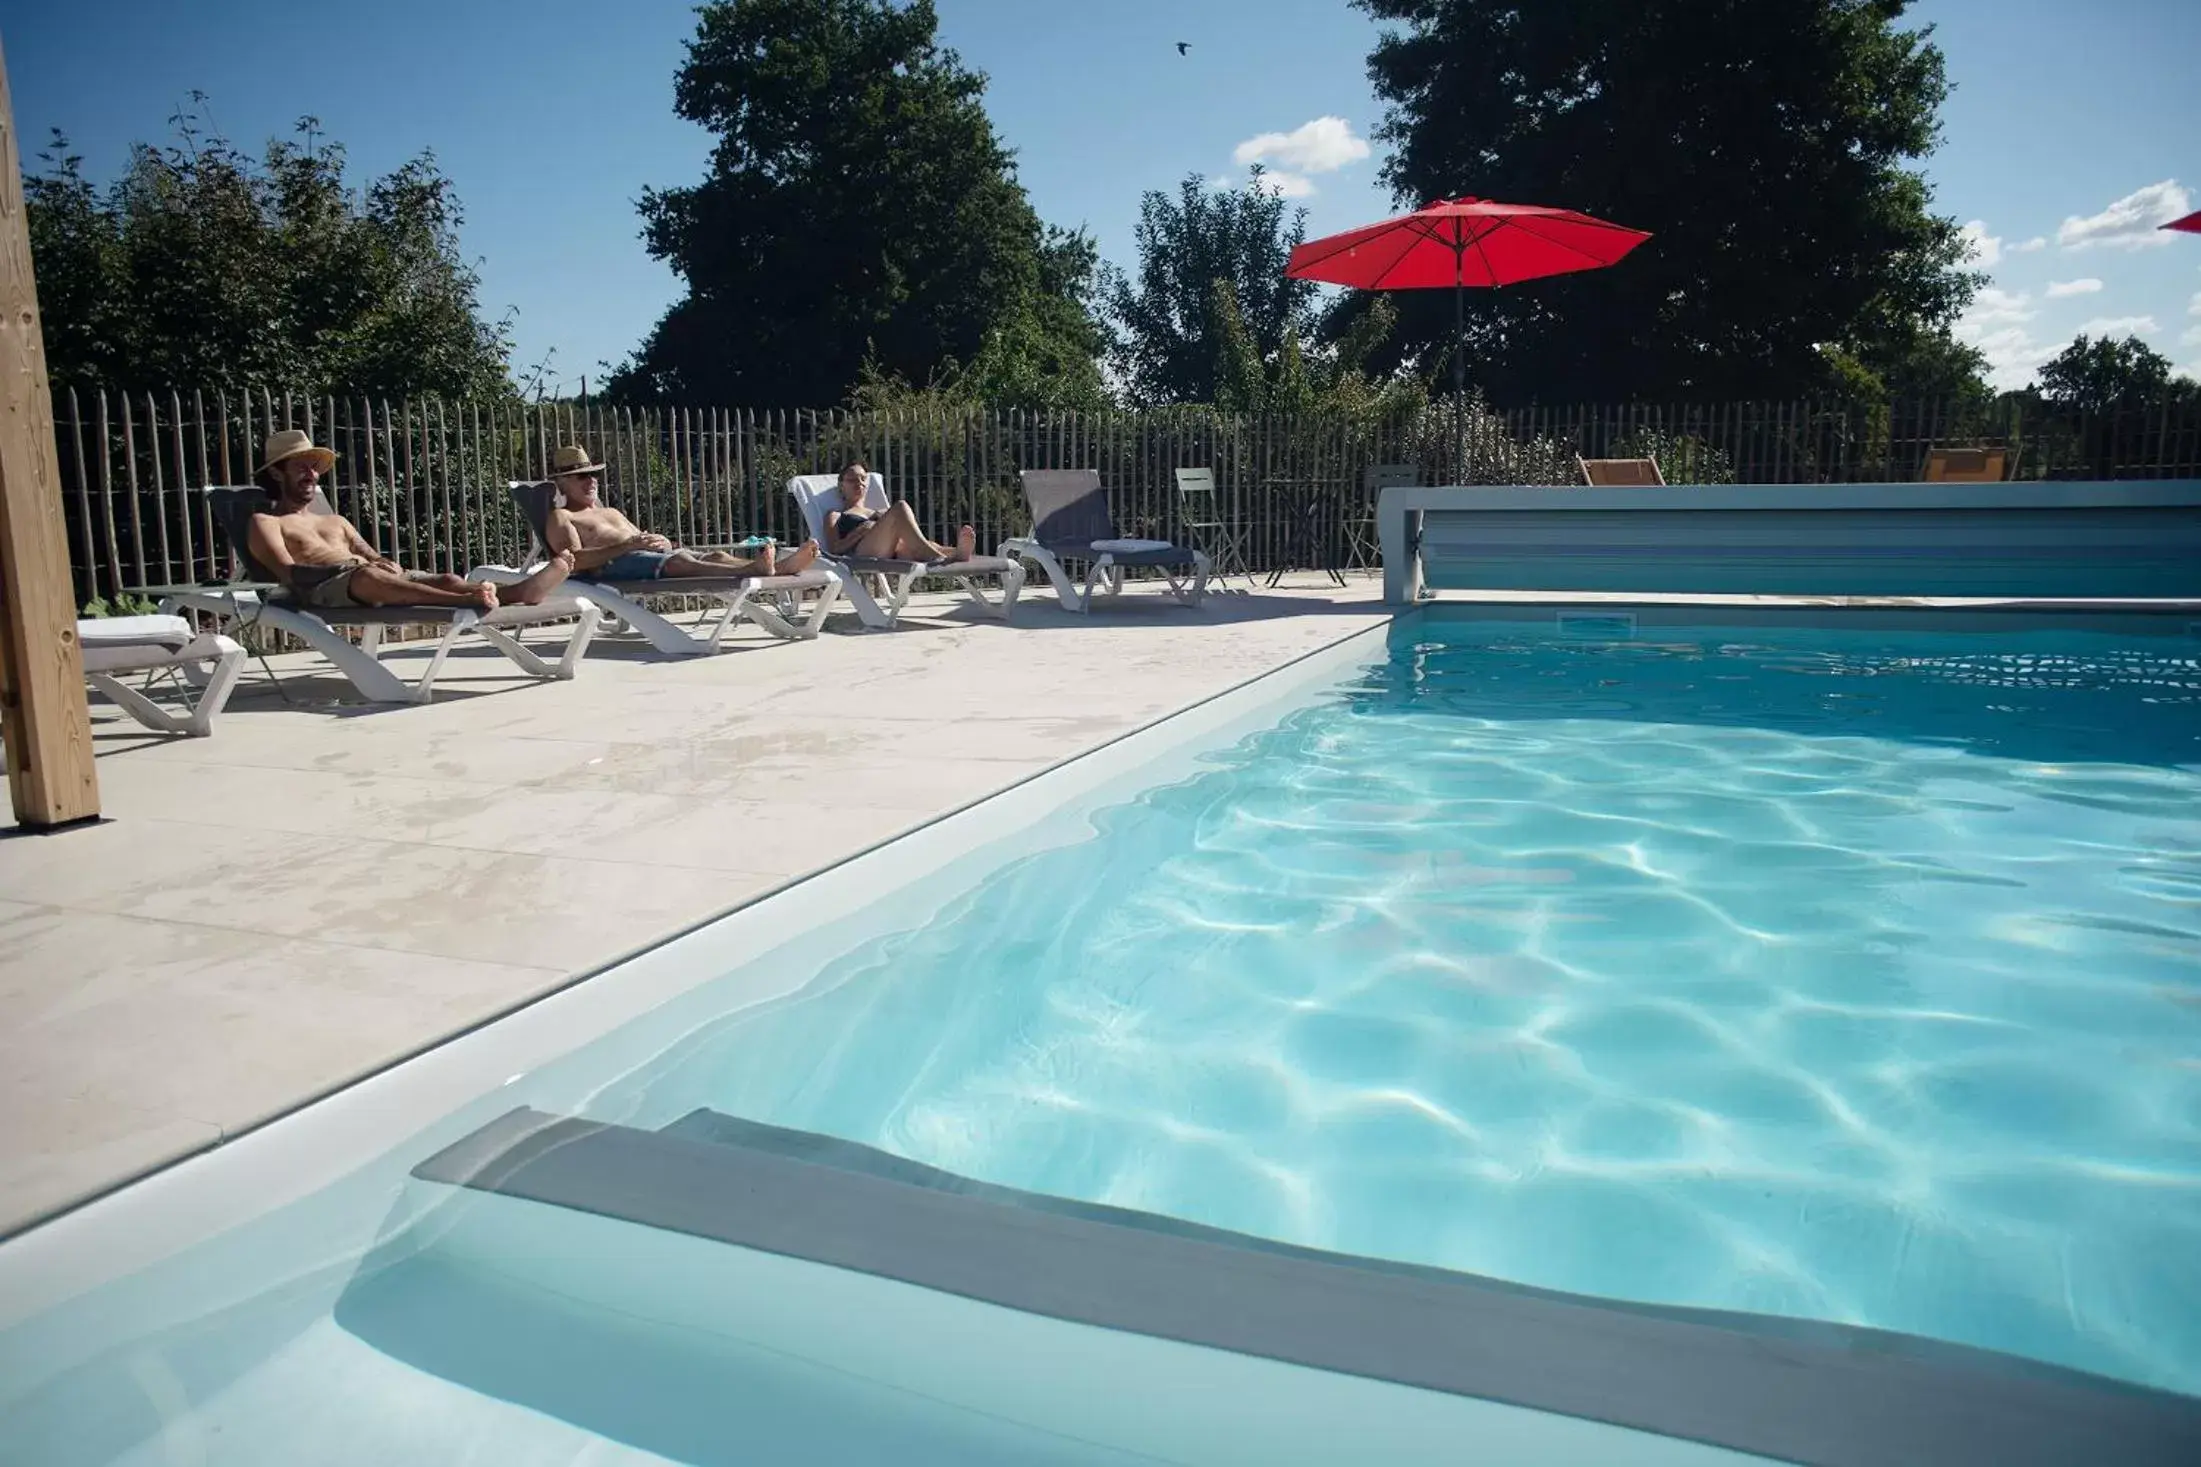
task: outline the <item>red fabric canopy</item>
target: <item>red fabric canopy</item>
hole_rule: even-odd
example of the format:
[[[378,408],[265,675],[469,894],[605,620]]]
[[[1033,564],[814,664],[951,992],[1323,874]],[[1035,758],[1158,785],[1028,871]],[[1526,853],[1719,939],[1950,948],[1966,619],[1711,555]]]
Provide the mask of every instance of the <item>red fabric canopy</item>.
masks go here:
[[[1569,210],[1543,206],[1511,204],[1469,197],[1432,203],[1413,213],[1301,244],[1292,251],[1285,274],[1294,277],[1375,290],[1464,286],[1495,287],[1550,275],[1603,267],[1615,263],[1650,235]]]
[[[2161,228],[2201,234],[2201,210],[2161,226]]]

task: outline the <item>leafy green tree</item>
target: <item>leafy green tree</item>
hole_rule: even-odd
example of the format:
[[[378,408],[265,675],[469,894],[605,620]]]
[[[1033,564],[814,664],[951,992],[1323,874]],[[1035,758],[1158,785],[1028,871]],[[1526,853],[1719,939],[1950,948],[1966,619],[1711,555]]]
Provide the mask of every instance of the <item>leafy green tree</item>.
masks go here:
[[[1216,401],[1227,327],[1220,313],[1227,298],[1263,368],[1275,362],[1293,332],[1305,338],[1313,323],[1313,283],[1284,277],[1289,252],[1304,239],[1304,209],[1286,218],[1284,201],[1256,167],[1244,186],[1216,191],[1198,174],[1187,175],[1174,200],[1158,190],[1144,193],[1135,238],[1139,256],[1136,278],[1111,269],[1103,279],[1102,300],[1115,332],[1111,359],[1134,401],[1148,405]]]
[[[125,174],[104,192],[93,185],[59,133],[24,189],[51,373],[58,384],[131,388],[263,386],[309,392],[465,395],[508,389],[505,328],[479,319],[476,276],[458,249],[460,206],[451,185],[426,153],[356,193],[345,185],[343,148],[320,142],[314,120],[300,121],[300,142],[273,141],[261,161],[248,157],[186,113],[177,118],[178,140],[167,147],[136,146]]]
[[[1469,311],[1468,370],[1500,399],[1803,395],[1829,383],[1821,346],[1833,343],[1894,389],[1921,338],[1941,336],[1977,289],[1955,221],[1931,213],[1929,187],[1913,167],[1938,141],[1937,111],[1947,91],[1942,55],[1926,30],[1900,27],[1909,0],[1585,0],[1541,6],[1498,0],[1353,0],[1386,28],[1370,56],[1370,74],[1389,111],[1380,133],[1394,148],[1384,175],[1403,206],[1465,194],[1565,206],[1653,233],[1618,266],[1478,294]],[[1404,349],[1439,356],[1450,346],[1452,302],[1441,292],[1407,292],[1402,300]]]
[[[1047,237],[982,106],[985,79],[937,44],[932,0],[716,0],[705,5],[675,84],[676,111],[716,136],[709,174],[695,186],[646,191],[642,206],[647,247],[685,278],[688,288],[610,385],[615,395],[765,404],[820,404],[839,400],[858,383],[867,360],[889,376],[924,381],[948,364],[987,360],[986,370],[1023,383],[1077,372],[1099,342],[1075,292],[1079,264],[1090,252],[1075,236]]]
[[[1094,410],[1114,405],[1099,363],[1106,342],[1092,312],[1097,285],[1098,253],[1090,234],[1047,226],[1036,280],[1000,314],[973,360],[959,374],[972,399],[997,408]]]
[[[2081,413],[2100,413],[2122,407],[2154,406],[2192,386],[2174,381],[2169,360],[2135,336],[2114,340],[2106,335],[2096,339],[2081,335],[2038,370],[2036,382],[2040,397],[2048,407]]]
[[[1426,384],[1409,374],[1372,372],[1368,364],[1396,329],[1396,309],[1388,299],[1378,299],[1342,339],[1325,349],[1311,350],[1303,343],[1297,326],[1287,327],[1281,347],[1265,361],[1238,305],[1235,288],[1226,280],[1218,282],[1215,309],[1218,344],[1214,405],[1226,412],[1273,412],[1306,419],[1318,436],[1336,419],[1367,425],[1416,413],[1429,402]]]

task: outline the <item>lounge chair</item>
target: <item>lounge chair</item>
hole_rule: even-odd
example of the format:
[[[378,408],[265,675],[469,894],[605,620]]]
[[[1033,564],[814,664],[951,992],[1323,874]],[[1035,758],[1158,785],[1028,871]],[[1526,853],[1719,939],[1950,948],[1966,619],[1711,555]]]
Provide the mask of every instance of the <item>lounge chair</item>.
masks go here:
[[[571,680],[601,620],[589,599],[565,594],[539,605],[502,607],[486,615],[474,609],[420,606],[365,608],[304,608],[293,603],[275,575],[251,556],[248,539],[250,516],[269,501],[258,487],[218,487],[205,490],[216,522],[232,547],[233,582],[165,595],[160,604],[163,613],[185,608],[221,617],[225,629],[258,624],[293,636],[323,654],[369,702],[411,704],[428,703],[447,654],[460,635],[476,634],[530,676],[547,680]],[[443,627],[424,670],[409,683],[379,659],[384,629],[409,626]],[[576,621],[557,663],[548,662],[517,639],[518,630],[568,619]],[[323,494],[317,489],[310,513],[334,513]],[[343,629],[358,629],[361,639],[356,645],[343,635]]]
[[[1105,585],[1109,596],[1120,595],[1127,568],[1161,569],[1172,593],[1187,605],[1197,606],[1205,592],[1212,565],[1207,553],[1161,541],[1126,539],[1118,536],[1097,469],[1077,470],[1023,470],[1019,478],[1034,522],[1031,535],[1005,541],[1000,553],[1029,559],[1046,573],[1065,609],[1088,614],[1095,586]],[[1071,578],[1064,562],[1082,562],[1088,567],[1082,586]]]
[[[224,709],[243,666],[245,650],[227,636],[199,632],[183,617],[168,614],[84,619],[76,623],[87,682],[139,723],[158,732],[201,737],[211,734],[213,721]],[[195,698],[186,692],[182,714],[153,701],[145,690],[122,683],[116,675],[137,672],[177,673],[179,686],[197,689]]]
[[[826,556],[844,574],[845,592],[865,627],[884,628],[895,626],[916,581],[927,576],[956,580],[981,611],[1008,621],[1026,578],[1026,568],[1017,559],[978,555],[968,560],[941,564],[857,556]],[[817,474],[792,477],[787,485],[805,518],[808,534],[823,547],[827,543],[826,520],[829,513],[840,507],[837,474]],[[882,475],[870,473],[863,505],[874,513],[884,513],[889,506]],[[988,579],[999,581],[999,600],[989,599],[979,583]],[[883,602],[863,583],[866,576],[876,579]]]
[[[1663,487],[1665,483],[1655,458],[1614,458],[1590,460],[1576,457],[1586,485],[1593,487]]]
[[[1974,483],[1996,483],[2004,481],[2006,452],[2002,447],[1933,448],[1928,453],[1924,475],[1925,482]]]
[[[731,626],[744,617],[772,635],[787,640],[815,639],[844,588],[844,577],[828,565],[785,577],[727,576],[661,578],[642,581],[604,581],[577,574],[575,578],[584,594],[662,653],[678,656],[706,655],[718,651]],[[512,482],[507,486],[535,537],[537,552],[547,555],[550,519],[558,491],[550,482]],[[700,635],[681,627],[645,603],[669,598],[693,598],[718,601],[723,608],[708,632]],[[792,602],[805,592],[818,593],[809,615],[798,619]],[[526,572],[499,567],[498,576],[519,576]]]

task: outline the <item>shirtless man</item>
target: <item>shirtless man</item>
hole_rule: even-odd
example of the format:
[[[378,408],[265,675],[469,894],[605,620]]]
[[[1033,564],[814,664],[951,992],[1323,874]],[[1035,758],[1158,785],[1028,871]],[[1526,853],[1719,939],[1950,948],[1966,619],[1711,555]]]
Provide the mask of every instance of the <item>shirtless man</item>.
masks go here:
[[[342,516],[311,512],[320,477],[333,466],[334,454],[313,444],[305,431],[287,430],[270,435],[256,482],[269,493],[271,504],[251,515],[248,538],[251,556],[277,577],[300,606],[322,609],[386,606],[458,607],[489,613],[501,604],[538,605],[572,570],[571,556],[558,556],[524,580],[505,586],[472,582],[455,575],[407,570],[377,552]]]
[[[733,578],[799,574],[811,566],[819,551],[812,540],[782,559],[769,544],[754,558],[737,557],[725,551],[699,552],[678,547],[666,537],[640,530],[619,511],[601,503],[598,492],[602,464],[593,462],[584,448],[568,445],[555,450],[551,472],[561,500],[552,510],[549,531],[551,551],[566,555],[580,578],[624,582],[671,578]]]

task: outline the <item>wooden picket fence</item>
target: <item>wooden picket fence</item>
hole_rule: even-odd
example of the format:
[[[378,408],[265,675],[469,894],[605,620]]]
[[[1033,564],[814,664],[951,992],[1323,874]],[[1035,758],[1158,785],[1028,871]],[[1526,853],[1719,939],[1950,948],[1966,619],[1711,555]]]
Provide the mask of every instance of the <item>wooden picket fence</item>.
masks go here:
[[[1123,534],[1168,537],[1181,533],[1173,469],[1212,468],[1221,511],[1259,572],[1293,560],[1307,504],[1316,503],[1324,556],[1368,562],[1369,469],[1411,463],[1428,483],[1579,484],[1575,457],[1657,455],[1669,483],[1915,481],[1931,446],[2002,444],[2020,477],[2201,477],[2201,409],[2148,408],[2078,420],[1921,402],[1879,411],[1804,403],[1639,404],[1489,411],[1441,401],[1379,421],[1218,413],[1203,407],[1085,413],[952,408],[879,410],[748,410],[563,403],[392,401],[250,392],[68,393],[55,403],[65,506],[79,602],[229,577],[230,559],[199,488],[250,482],[261,442],[279,427],[304,427],[338,456],[327,483],[337,506],[386,552],[409,566],[459,572],[524,556],[529,538],[504,485],[542,476],[557,444],[581,442],[607,464],[605,495],[639,523],[694,547],[732,542],[753,532],[803,538],[786,480],[862,457],[939,537],[972,522],[985,548],[1029,528],[1016,475],[1023,468],[1098,468]]]

